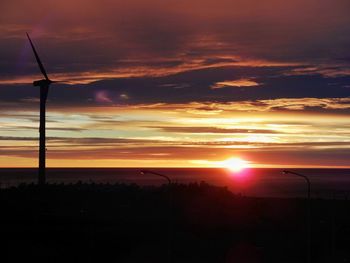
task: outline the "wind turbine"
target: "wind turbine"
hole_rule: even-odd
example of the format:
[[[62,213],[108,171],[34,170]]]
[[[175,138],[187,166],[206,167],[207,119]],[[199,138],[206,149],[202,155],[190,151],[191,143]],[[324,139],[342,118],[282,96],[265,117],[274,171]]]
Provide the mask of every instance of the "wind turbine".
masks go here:
[[[39,140],[39,159],[38,182],[39,185],[44,185],[46,182],[46,177],[45,173],[46,167],[46,145],[45,147],[46,141],[46,103],[50,84],[55,83],[55,81],[51,81],[48,77],[44,67],[27,32],[26,34],[31,46],[40,70],[44,77],[44,79],[38,80],[33,82],[33,86],[40,87],[40,122],[39,131],[40,135]]]

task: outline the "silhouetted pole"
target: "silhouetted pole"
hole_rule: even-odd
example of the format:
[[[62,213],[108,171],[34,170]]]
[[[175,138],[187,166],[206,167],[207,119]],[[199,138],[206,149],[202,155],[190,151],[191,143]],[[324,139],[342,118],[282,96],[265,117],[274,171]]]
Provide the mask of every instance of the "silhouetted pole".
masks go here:
[[[167,176],[163,174],[159,173],[149,170],[140,170],[141,174],[151,174],[162,177],[163,178],[167,180],[168,184],[168,200],[169,204],[168,219],[168,262],[171,262],[172,260],[171,254],[172,238],[172,212],[171,214],[172,208],[172,203],[171,184],[171,179]]]
[[[39,140],[39,165],[38,180],[38,184],[43,186],[46,182],[46,174],[45,176],[46,168],[46,102],[48,91],[48,86],[46,85],[41,85],[40,88],[40,122],[39,131],[40,135]]]
[[[310,192],[311,186],[310,181],[307,176],[291,171],[285,170],[282,172],[285,174],[292,174],[301,177],[306,181],[307,185],[307,263],[310,263],[311,261],[311,209]]]
[[[336,210],[335,207],[336,203],[334,193],[333,191],[332,197],[331,210],[332,208],[331,215],[331,259],[335,261],[334,259],[335,257],[336,239],[336,234],[335,217]]]

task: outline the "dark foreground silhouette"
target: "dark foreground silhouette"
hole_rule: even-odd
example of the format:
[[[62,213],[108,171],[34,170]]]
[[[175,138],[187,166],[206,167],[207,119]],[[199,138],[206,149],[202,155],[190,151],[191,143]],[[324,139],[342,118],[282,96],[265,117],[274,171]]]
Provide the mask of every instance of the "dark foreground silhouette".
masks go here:
[[[240,263],[261,262],[305,262],[306,248],[305,199],[252,198],[233,194],[227,188],[211,186],[205,183],[184,185],[175,184],[159,187],[140,187],[136,185],[114,184],[87,184],[79,183],[72,185],[25,185],[0,191],[1,211],[1,262],[77,262],[236,262]],[[350,262],[350,201],[313,199],[312,204],[312,262]]]

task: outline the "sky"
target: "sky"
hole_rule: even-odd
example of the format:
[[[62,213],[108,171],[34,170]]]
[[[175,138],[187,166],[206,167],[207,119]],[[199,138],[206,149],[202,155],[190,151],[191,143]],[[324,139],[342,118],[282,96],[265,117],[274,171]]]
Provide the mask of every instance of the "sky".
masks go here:
[[[346,0],[160,0],[71,0],[2,0],[0,4],[0,167],[34,167],[38,165],[39,90],[31,83],[42,78],[25,33],[29,33],[51,79],[64,82],[51,85],[47,105],[47,166],[52,167],[217,167],[229,158],[242,158],[252,167],[350,167],[350,2]]]

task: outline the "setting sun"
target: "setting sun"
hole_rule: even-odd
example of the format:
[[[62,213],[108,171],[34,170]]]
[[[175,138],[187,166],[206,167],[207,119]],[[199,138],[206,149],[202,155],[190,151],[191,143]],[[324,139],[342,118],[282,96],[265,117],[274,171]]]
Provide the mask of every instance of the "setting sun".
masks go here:
[[[222,162],[223,167],[233,172],[239,172],[244,169],[249,167],[249,162],[237,157],[235,158],[231,158],[226,160]]]

